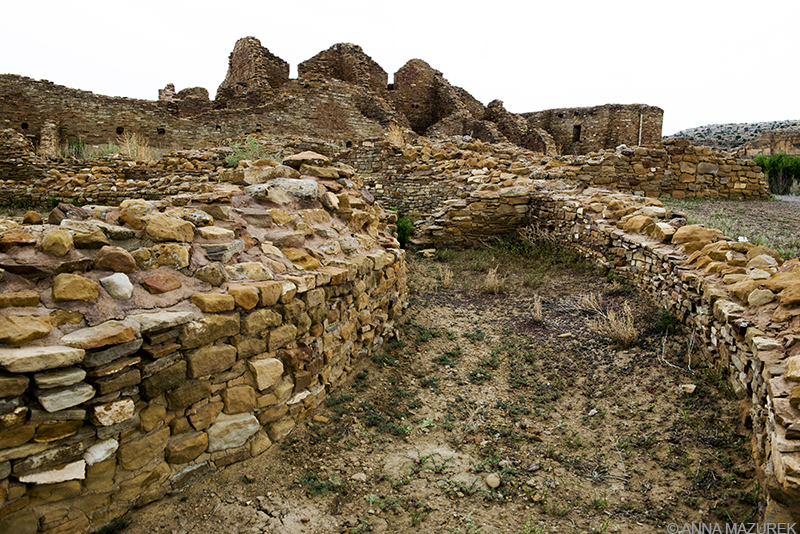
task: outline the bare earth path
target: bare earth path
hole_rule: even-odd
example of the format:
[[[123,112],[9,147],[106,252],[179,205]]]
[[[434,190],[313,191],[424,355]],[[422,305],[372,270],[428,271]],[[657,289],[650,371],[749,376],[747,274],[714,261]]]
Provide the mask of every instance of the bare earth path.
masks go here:
[[[400,340],[390,340],[373,358],[358,360],[345,383],[335,388],[316,415],[322,416],[298,426],[286,440],[255,459],[211,473],[191,487],[130,514],[126,533],[402,533],[665,532],[669,523],[746,521],[756,518],[759,498],[746,430],[739,423],[737,401],[716,372],[695,361],[689,366],[690,333],[669,331],[670,318],[623,283],[606,278],[560,251],[527,249],[508,245],[479,253],[442,253],[438,261],[410,258],[413,299],[406,315]],[[625,302],[632,304],[641,340],[637,347],[623,351],[586,328],[595,317],[578,309],[577,298],[590,292],[600,295],[605,306],[617,309]],[[479,289],[490,268],[497,265],[505,281],[502,294],[486,294]],[[536,292],[543,296],[543,323],[532,320],[532,304]],[[443,289],[440,278],[446,267],[455,271],[453,286]],[[682,393],[681,384],[696,384],[694,394]]]

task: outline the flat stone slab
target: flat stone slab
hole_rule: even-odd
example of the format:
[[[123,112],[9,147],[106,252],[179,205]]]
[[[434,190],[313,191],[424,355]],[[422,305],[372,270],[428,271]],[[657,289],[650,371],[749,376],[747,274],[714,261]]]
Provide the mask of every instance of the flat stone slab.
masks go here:
[[[141,332],[145,333],[164,330],[190,322],[195,318],[192,312],[165,312],[148,313],[128,316],[127,319],[134,321],[140,324]]]
[[[90,349],[102,347],[108,345],[112,345],[130,342],[136,338],[135,332],[131,326],[126,325],[119,321],[112,320],[93,327],[81,329],[66,335],[61,338],[61,342],[75,348],[86,349]]]
[[[37,473],[20,476],[19,481],[23,483],[44,484],[53,484],[70,480],[81,480],[85,479],[86,463],[83,459],[65,465],[59,468]]]
[[[234,415],[227,415],[223,413],[218,416],[216,422],[207,430],[209,442],[207,452],[214,452],[242,446],[246,443],[247,439],[254,434],[260,429],[260,424],[254,415],[247,413],[242,413]]]
[[[64,346],[46,346],[44,347],[37,347],[13,349],[0,349],[0,368],[13,373],[27,373],[69,366],[80,362],[84,359],[85,353],[83,349]]]
[[[44,409],[50,413],[55,412],[78,405],[94,397],[95,393],[94,387],[84,382],[78,384],[67,388],[54,390],[47,390],[37,395],[37,398]]]

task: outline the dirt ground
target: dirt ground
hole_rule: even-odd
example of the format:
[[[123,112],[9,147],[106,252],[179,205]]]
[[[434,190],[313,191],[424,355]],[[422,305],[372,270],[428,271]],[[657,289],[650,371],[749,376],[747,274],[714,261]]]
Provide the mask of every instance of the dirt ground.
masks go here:
[[[128,514],[125,533],[409,533],[426,532],[479,533],[616,532],[632,533],[665,532],[667,524],[743,522],[757,520],[759,497],[746,429],[741,425],[735,397],[717,372],[696,359],[691,332],[682,331],[669,316],[622,281],[581,263],[564,251],[505,243],[486,250],[467,252],[440,251],[433,260],[409,255],[412,298],[397,339],[388,341],[372,358],[356,361],[347,381],[331,391],[316,416],[299,425],[286,440],[255,459],[211,473],[188,489]],[[599,311],[620,310],[626,302],[632,306],[639,343],[625,350],[588,328],[603,317],[589,310],[582,295],[595,294]],[[494,267],[502,284],[498,294],[483,290]],[[535,296],[541,297],[542,321],[536,321]]]

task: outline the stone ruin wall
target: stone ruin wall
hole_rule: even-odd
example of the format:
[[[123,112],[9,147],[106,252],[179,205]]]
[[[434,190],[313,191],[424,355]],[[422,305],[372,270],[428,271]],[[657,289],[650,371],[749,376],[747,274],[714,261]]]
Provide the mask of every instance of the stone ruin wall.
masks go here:
[[[527,120],[529,125],[547,130],[561,148],[561,154],[583,154],[604,149],[611,149],[623,144],[631,146],[660,144],[662,133],[663,110],[657,107],[638,104],[627,105],[609,104],[584,108],[562,108],[522,114]]]
[[[648,197],[756,199],[769,197],[768,186],[761,170],[752,160],[738,158],[703,147],[694,147],[683,141],[668,142],[659,146],[627,148],[616,151],[604,151],[583,156],[542,157],[512,144],[490,144],[466,138],[430,139],[420,137],[403,146],[373,140],[362,143],[340,154],[340,158],[352,166],[361,174],[373,193],[386,207],[396,207],[402,213],[425,217],[437,210],[447,200],[466,197],[484,182],[509,183],[520,177],[539,179],[565,179],[591,186],[609,186],[622,191]]]
[[[43,137],[54,133],[45,131],[45,124],[52,124],[57,138],[56,146],[80,140],[89,145],[100,145],[115,141],[122,134],[136,134],[153,148],[196,147],[226,145],[228,139],[267,131],[272,135],[294,135],[305,136],[312,132],[319,137],[330,139],[355,140],[379,136],[385,133],[389,112],[373,102],[374,98],[363,90],[337,80],[317,80],[312,84],[288,83],[279,97],[244,113],[238,109],[210,110],[192,117],[180,118],[179,110],[169,111],[177,104],[168,100],[156,102],[124,98],[108,97],[14,75],[0,75],[0,129],[11,128],[26,136],[37,146]],[[370,117],[363,115],[362,110],[368,110]]]
[[[506,184],[484,184],[464,198],[447,201],[416,233],[415,246],[469,248],[492,237],[512,234],[529,227],[533,236],[577,251],[580,255],[623,276],[675,314],[698,337],[705,359],[724,371],[738,398],[742,420],[752,431],[751,444],[760,482],[767,496],[766,522],[790,522],[800,520],[800,331],[800,260],[784,262],[774,250],[726,239],[720,232],[686,224],[681,214],[667,212],[658,200],[639,197],[607,189],[577,188],[558,181],[520,179]]]
[[[760,199],[769,198],[768,185],[760,168],[751,159],[737,158],[727,153],[692,145],[686,139],[666,142],[656,147],[642,147],[624,148],[614,151],[603,151],[599,154],[565,160],[563,176],[591,186],[610,186],[616,189],[650,197],[685,198]],[[556,168],[554,174],[560,174]]]
[[[331,167],[323,156],[306,154],[284,160],[295,167],[264,165],[241,170],[249,186],[218,185],[213,191],[149,201],[131,200],[118,207],[58,205],[46,222],[0,220],[0,532],[80,532],[97,529],[132,508],[158,499],[215,469],[259,455],[303,420],[350,371],[352,361],[380,350],[407,298],[405,255],[391,234],[393,215],[384,213],[368,193],[360,193],[357,175]]]
[[[565,153],[583,153],[619,145],[652,144],[660,141],[662,110],[644,105],[611,105],[516,114],[508,112],[498,99],[485,106],[462,88],[451,85],[442,74],[420,59],[411,59],[394,74],[394,82],[389,85],[387,73],[356,45],[339,43],[298,65],[299,78],[289,79],[289,64],[269,52],[254,36],[238,40],[229,57],[228,71],[212,102],[205,88],[189,88],[176,92],[172,83],[158,91],[158,101],[108,97],[11,74],[0,75],[0,128],[12,128],[28,137],[45,156],[57,156],[60,148],[78,140],[96,146],[132,133],[158,149],[194,148],[225,143],[229,139],[255,133],[275,135],[310,135],[353,142],[407,129],[422,135],[467,135],[490,143],[507,142],[548,155],[555,155],[560,145]]]

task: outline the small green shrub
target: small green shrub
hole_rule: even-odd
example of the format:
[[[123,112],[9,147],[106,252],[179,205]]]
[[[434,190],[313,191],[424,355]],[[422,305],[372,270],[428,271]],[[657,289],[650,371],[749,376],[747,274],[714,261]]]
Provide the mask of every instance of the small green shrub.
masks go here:
[[[755,163],[761,167],[768,180],[770,192],[777,195],[789,195],[793,184],[800,181],[800,157],[794,156],[789,156],[785,153],[781,153],[776,155],[770,156],[759,155],[754,157]]]
[[[401,246],[401,247],[405,248],[408,244],[414,228],[413,220],[407,216],[399,216],[397,223],[397,228],[398,240]]]
[[[225,158],[225,166],[229,168],[237,168],[241,160],[255,160],[263,158],[265,155],[263,149],[258,143],[256,139],[251,136],[247,136],[244,145],[240,143],[233,141],[229,145],[233,152],[233,154],[229,155]]]

